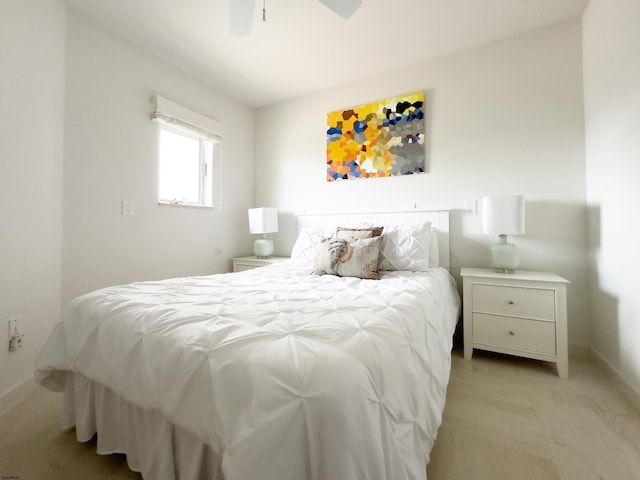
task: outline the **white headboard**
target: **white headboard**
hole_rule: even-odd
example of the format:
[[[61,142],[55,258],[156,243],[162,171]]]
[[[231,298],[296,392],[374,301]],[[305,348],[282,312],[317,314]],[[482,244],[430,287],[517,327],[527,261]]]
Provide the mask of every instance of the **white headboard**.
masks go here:
[[[449,231],[449,210],[413,210],[402,212],[345,213],[327,214],[303,214],[298,216],[298,233],[305,227],[335,228],[339,226],[354,227],[364,223],[376,225],[404,225],[422,223],[428,221],[432,222],[432,227],[437,230],[440,266],[448,270],[450,266]]]

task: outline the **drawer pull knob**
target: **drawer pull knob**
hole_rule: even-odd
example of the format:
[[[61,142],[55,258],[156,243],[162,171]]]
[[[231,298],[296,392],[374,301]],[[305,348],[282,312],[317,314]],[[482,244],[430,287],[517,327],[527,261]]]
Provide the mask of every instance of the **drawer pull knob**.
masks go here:
[[[514,305],[514,302],[510,300],[509,302],[508,300],[508,304],[510,305]]]
[[[510,331],[508,332],[510,336],[514,336],[516,334],[512,331]]]

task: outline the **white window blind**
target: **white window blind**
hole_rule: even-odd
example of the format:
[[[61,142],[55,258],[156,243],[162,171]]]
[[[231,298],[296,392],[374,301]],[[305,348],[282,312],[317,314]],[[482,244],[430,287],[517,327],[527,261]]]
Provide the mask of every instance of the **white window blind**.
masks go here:
[[[157,94],[154,99],[155,107],[154,111],[152,115],[152,120],[159,123],[169,124],[177,128],[182,128],[192,132],[196,132],[218,141],[222,140],[222,129],[220,123],[215,120],[169,100]]]

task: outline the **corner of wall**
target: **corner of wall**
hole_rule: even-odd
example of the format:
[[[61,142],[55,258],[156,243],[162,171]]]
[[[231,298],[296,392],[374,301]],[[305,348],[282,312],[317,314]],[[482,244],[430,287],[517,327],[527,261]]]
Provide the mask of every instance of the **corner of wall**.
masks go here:
[[[623,393],[634,406],[640,411],[640,390],[636,389],[632,383],[626,379],[624,375],[619,371],[610,363],[606,359],[601,353],[590,347],[590,356],[595,362],[599,366],[606,371],[609,376],[613,378],[616,383],[621,389]]]

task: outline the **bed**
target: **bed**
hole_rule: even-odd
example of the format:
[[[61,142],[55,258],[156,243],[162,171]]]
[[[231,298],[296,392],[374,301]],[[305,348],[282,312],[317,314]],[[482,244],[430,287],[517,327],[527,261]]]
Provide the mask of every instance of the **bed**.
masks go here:
[[[125,453],[130,469],[141,472],[144,479],[285,480],[381,480],[426,479],[426,465],[441,422],[449,376],[453,333],[459,316],[460,302],[455,284],[449,272],[448,211],[299,216],[298,233],[291,260],[245,272],[134,283],[102,289],[76,298],[64,311],[37,360],[35,380],[48,389],[64,392],[63,428],[75,427],[78,441],[88,441],[97,433],[98,454]],[[351,274],[336,276],[316,265],[325,241],[340,236],[351,251],[347,262],[374,251],[378,265],[373,278]]]

